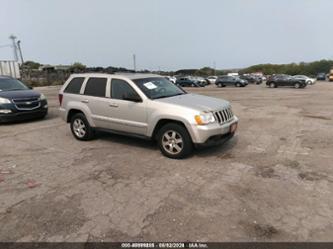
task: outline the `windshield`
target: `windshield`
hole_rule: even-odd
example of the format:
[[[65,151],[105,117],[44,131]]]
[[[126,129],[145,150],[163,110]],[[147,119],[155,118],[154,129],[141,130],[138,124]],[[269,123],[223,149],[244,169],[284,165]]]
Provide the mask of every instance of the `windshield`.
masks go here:
[[[9,78],[0,78],[0,91],[6,91],[23,90],[28,90],[29,88],[23,84],[23,83],[18,80]]]
[[[142,91],[148,98],[153,99],[163,98],[170,97],[178,95],[186,94],[186,92],[166,79],[161,77],[153,77],[151,78],[136,79],[132,81],[142,90]]]

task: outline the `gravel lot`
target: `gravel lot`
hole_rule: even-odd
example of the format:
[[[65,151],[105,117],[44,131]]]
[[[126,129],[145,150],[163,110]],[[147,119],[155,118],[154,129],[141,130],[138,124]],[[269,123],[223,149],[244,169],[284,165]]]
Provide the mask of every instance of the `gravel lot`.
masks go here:
[[[197,151],[189,159],[177,161],[163,157],[156,146],[150,142],[100,132],[97,139],[89,142],[80,142],[74,139],[68,126],[58,116],[57,87],[38,88],[49,98],[50,112],[46,120],[0,126],[0,241],[197,241],[331,241],[333,237],[333,83],[319,82],[304,89],[283,88],[271,89],[264,86],[249,85],[245,88],[218,88],[212,86],[201,89],[188,89],[189,91],[226,99],[232,102],[233,109],[240,119],[238,134],[223,146]]]

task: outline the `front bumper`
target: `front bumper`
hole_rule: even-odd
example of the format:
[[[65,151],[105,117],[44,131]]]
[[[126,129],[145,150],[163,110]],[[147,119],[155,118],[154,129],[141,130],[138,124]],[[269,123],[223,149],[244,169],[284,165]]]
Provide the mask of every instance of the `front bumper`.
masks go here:
[[[238,119],[235,115],[232,120],[222,125],[216,123],[204,126],[194,125],[192,127],[191,134],[192,140],[194,144],[199,146],[212,145],[222,143],[231,138],[235,133],[237,128],[238,123]]]
[[[41,101],[41,106],[37,109],[31,110],[27,110],[21,111],[17,110],[13,104],[7,104],[0,107],[0,109],[4,109],[12,111],[9,113],[0,113],[0,123],[4,123],[21,121],[33,119],[41,118],[48,114],[48,107],[46,99]]]

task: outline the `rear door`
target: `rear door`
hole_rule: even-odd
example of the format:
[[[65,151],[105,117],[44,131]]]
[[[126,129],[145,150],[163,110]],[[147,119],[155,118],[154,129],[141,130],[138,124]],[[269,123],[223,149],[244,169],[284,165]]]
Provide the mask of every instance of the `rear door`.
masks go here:
[[[100,128],[108,128],[107,112],[108,108],[108,100],[109,100],[106,96],[108,77],[106,76],[96,76],[92,77],[89,77],[86,82],[84,88],[81,98],[81,102],[89,109],[91,117],[96,126]]]
[[[229,76],[227,76],[225,80],[225,84],[228,85],[234,85],[234,78]]]
[[[147,117],[146,104],[131,84],[131,83],[123,79],[117,78],[112,78],[111,81],[110,95],[109,104],[109,115],[108,119],[110,128],[114,130],[119,131],[141,135],[147,135]],[[142,100],[140,101],[133,101],[127,100],[126,96],[135,96]]]
[[[285,76],[283,77],[282,78],[282,85],[284,86],[288,86],[294,84],[292,83],[293,81],[292,77]]]

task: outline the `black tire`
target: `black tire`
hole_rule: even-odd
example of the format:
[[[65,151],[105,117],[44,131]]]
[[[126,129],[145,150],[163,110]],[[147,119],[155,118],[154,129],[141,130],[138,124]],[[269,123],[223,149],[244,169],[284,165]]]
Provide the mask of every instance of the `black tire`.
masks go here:
[[[222,83],[218,83],[217,86],[221,88],[222,87],[223,87]]]
[[[272,82],[270,84],[269,82],[269,87],[272,88],[277,88],[277,87],[276,83]]]
[[[237,87],[241,87],[241,84],[240,83],[236,83],[235,86]]]
[[[86,141],[90,140],[94,138],[95,132],[94,130],[90,125],[85,116],[83,113],[77,113],[71,118],[70,125],[72,133],[76,139],[77,139],[81,141]],[[80,136],[79,134],[80,132],[76,130],[75,129],[76,122],[82,122],[83,125],[84,123],[84,135]]]
[[[295,88],[298,89],[302,87],[302,86],[303,85],[298,82],[297,81],[294,85]]]
[[[186,128],[182,125],[175,123],[169,123],[165,125],[158,131],[156,138],[157,138],[158,145],[162,154],[167,157],[169,158],[176,159],[181,159],[185,158],[190,155],[193,149],[193,144],[190,136]],[[166,135],[170,136],[170,132],[175,132],[176,134],[174,140],[182,139],[182,142],[176,145],[182,144],[181,146],[181,150],[178,152],[175,147],[172,146],[167,144],[168,142]],[[168,145],[169,149],[166,149]],[[169,152],[173,150],[173,153]],[[172,139],[172,137],[169,138]]]
[[[45,119],[48,114],[48,112],[47,112],[41,116],[40,119]]]

